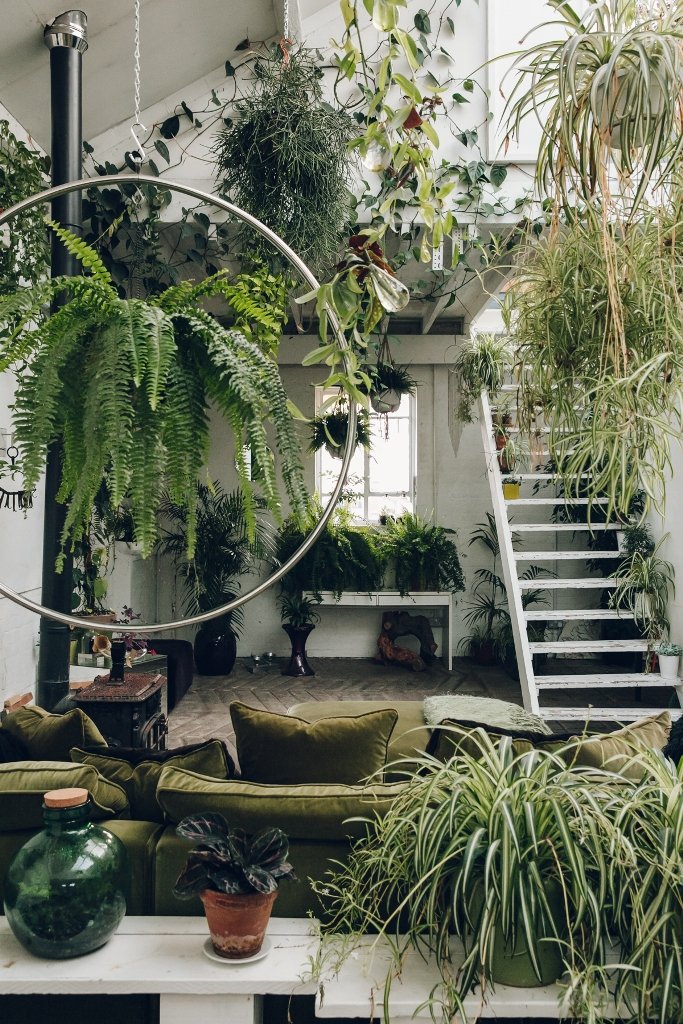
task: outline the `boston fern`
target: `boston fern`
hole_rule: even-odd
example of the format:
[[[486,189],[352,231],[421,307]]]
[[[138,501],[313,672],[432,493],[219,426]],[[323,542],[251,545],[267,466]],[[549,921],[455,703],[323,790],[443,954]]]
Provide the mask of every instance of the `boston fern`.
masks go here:
[[[207,889],[230,894],[267,893],[277,890],[280,880],[287,878],[297,880],[293,867],[287,860],[289,846],[287,836],[278,828],[267,828],[251,838],[240,829],[230,829],[220,813],[207,813],[185,817],[176,827],[177,835],[199,843],[190,851],[185,865],[174,886],[174,894],[181,899],[187,899]]]
[[[273,452],[269,446],[267,423],[272,423],[285,487],[294,513],[303,513],[307,500],[300,461],[300,448],[275,358],[276,340],[285,315],[285,291],[268,284],[272,304],[263,306],[259,290],[252,294],[253,274],[230,279],[221,271],[198,283],[185,281],[150,299],[122,299],[97,252],[61,227],[52,227],[69,252],[80,260],[87,276],[55,279],[0,299],[0,372],[11,367],[17,371],[14,429],[27,491],[35,487],[44,469],[48,447],[61,437],[63,447],[59,501],[69,503],[61,541],[63,548],[86,531],[96,496],[104,480],[115,508],[126,497],[130,505],[136,540],[148,555],[158,535],[157,511],[163,492],[187,510],[187,555],[192,558],[196,542],[197,480],[209,452],[209,404],[216,407],[231,426],[235,441],[235,456],[250,534],[256,526],[253,480],[257,480],[261,494],[278,519],[280,506]],[[203,299],[221,297],[235,314],[235,326],[227,329],[203,308]],[[43,306],[58,295],[65,304],[35,327]]]

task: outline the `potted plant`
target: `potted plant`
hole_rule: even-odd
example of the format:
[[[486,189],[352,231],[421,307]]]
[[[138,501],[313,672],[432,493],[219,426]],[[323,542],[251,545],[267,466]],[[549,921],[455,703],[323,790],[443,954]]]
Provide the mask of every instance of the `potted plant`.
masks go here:
[[[416,513],[407,512],[397,517],[387,516],[383,533],[383,543],[387,559],[393,563],[395,570],[396,586],[402,596],[408,592],[426,590],[459,592],[464,590],[464,577],[454,539],[455,531],[426,520]]]
[[[210,440],[209,405],[225,416],[235,435],[238,468],[249,532],[255,520],[252,480],[258,478],[260,493],[277,516],[281,510],[268,422],[274,427],[282,477],[294,511],[302,514],[308,498],[300,461],[300,446],[273,351],[273,316],[280,325],[284,318],[284,290],[278,307],[267,310],[250,298],[248,281],[219,272],[196,284],[184,281],[147,300],[121,298],[103,262],[92,248],[59,226],[52,228],[69,252],[79,259],[86,276],[50,279],[0,299],[0,328],[10,326],[0,347],[0,369],[17,368],[14,433],[22,453],[22,469],[26,487],[31,490],[43,474],[48,446],[63,436],[60,498],[68,507],[61,542],[85,535],[99,490],[106,479],[111,504],[116,509],[126,498],[143,555],[150,554],[158,534],[156,511],[165,488],[177,504],[186,507],[187,556],[193,558],[198,479],[206,463]],[[204,300],[213,297],[223,300],[237,317],[230,330],[204,309]],[[59,294],[66,300],[54,314],[35,327],[46,303]],[[251,449],[250,466],[243,453],[246,437]]]
[[[510,476],[505,476],[502,481],[503,496],[505,500],[515,500],[520,497],[521,489],[521,477],[512,475]]]
[[[193,558],[187,558],[189,522],[187,508],[165,494],[158,510],[165,521],[157,547],[160,552],[173,557],[177,573],[183,581],[185,613],[192,615],[209,611],[231,600],[239,590],[241,576],[255,572],[261,559],[272,557],[275,543],[272,528],[263,515],[265,504],[261,498],[252,499],[257,515],[254,525],[250,528],[246,500],[240,488],[228,493],[217,480],[212,485],[198,484],[197,492],[196,544]],[[194,641],[195,664],[200,675],[228,675],[233,668],[236,656],[236,640],[243,621],[241,608],[232,613],[210,620],[199,628]]]
[[[323,931],[343,937],[340,956],[356,956],[360,937],[373,931],[387,937],[392,959],[387,970],[385,999],[407,950],[414,948],[438,968],[443,984],[433,985],[427,1003],[433,1019],[451,1020],[464,1015],[462,1001],[479,981],[484,996],[489,983],[535,986],[558,979],[569,966],[573,981],[580,973],[590,986],[590,965],[598,961],[607,931],[605,905],[612,868],[606,850],[619,831],[609,820],[610,808],[616,815],[625,803],[611,773],[569,769],[560,755],[543,750],[516,755],[510,737],[488,737],[483,730],[453,729],[455,753],[445,764],[425,755],[383,816],[367,819],[367,835],[356,842],[347,863],[316,886],[330,918]],[[463,941],[465,960],[454,969],[450,940],[454,932]]]
[[[616,574],[616,586],[610,598],[610,607],[628,609],[632,614],[643,635],[651,642],[657,642],[668,627],[668,606],[669,594],[675,594],[674,571],[672,564],[659,556],[659,549],[668,537],[663,537],[648,555],[639,550],[635,550],[632,555],[627,555],[619,564]]]
[[[392,362],[378,362],[374,365],[369,365],[362,368],[367,374],[371,382],[369,396],[372,409],[376,412],[382,414],[393,413],[399,409],[403,395],[415,394],[417,382],[409,372],[407,367],[397,365]]]
[[[343,457],[348,431],[348,410],[342,407],[337,407],[330,412],[314,417],[311,423],[311,435],[309,447],[309,452],[315,452],[324,447],[330,456],[339,459]],[[356,434],[354,448],[361,446],[367,448],[371,446],[371,438],[368,415],[366,411],[359,408],[356,425]]]
[[[284,591],[280,597],[280,609],[283,622],[282,626],[291,641],[292,648],[289,663],[281,674],[292,676],[311,676],[315,673],[308,663],[306,655],[306,640],[320,618],[315,609],[320,602],[314,598],[306,598],[303,594]]]
[[[354,159],[348,144],[358,131],[358,125],[346,111],[337,109],[323,100],[323,60],[317,51],[301,47],[293,48],[286,39],[266,56],[259,55],[254,64],[250,91],[235,102],[230,120],[219,133],[213,150],[216,160],[217,191],[259,218],[284,239],[310,267],[326,270],[337,261],[342,233],[348,221],[348,202]],[[257,242],[252,231],[242,231],[250,248]]]
[[[177,835],[198,843],[189,853],[184,867],[174,886],[174,894],[181,899],[188,899],[199,893],[204,907],[215,953],[227,959],[243,959],[254,956],[260,951],[280,882],[286,878],[295,879],[294,870],[287,860],[289,846],[286,835],[278,828],[265,829],[251,838],[239,829],[230,829],[222,815],[214,812],[185,817],[176,827]]]
[[[677,680],[679,677],[679,666],[681,653],[683,653],[683,647],[675,642],[667,641],[659,644],[656,650],[660,673],[663,679],[672,680]]]
[[[493,395],[499,392],[512,365],[512,357],[508,338],[504,335],[482,333],[474,336],[466,344],[456,358],[453,369],[460,391],[460,403],[458,409],[458,417],[465,422],[471,422],[473,405],[480,399],[482,391],[486,391]]]

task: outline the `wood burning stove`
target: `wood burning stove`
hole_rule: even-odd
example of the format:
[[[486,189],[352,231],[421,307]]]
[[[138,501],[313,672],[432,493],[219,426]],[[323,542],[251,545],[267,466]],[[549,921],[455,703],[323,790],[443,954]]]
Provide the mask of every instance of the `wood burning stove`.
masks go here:
[[[166,677],[162,675],[126,672],[123,682],[109,682],[109,674],[98,676],[91,685],[72,696],[73,703],[82,709],[94,721],[111,746],[139,747],[155,750],[165,750],[168,727],[163,700]]]

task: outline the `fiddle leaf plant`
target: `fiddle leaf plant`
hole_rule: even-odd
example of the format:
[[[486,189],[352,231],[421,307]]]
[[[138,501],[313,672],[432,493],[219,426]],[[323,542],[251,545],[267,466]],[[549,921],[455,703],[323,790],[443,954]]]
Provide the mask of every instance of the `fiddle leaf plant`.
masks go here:
[[[300,462],[300,446],[275,358],[273,317],[284,321],[284,303],[274,305],[266,317],[241,278],[231,281],[223,271],[197,282],[185,281],[150,299],[122,299],[96,250],[55,224],[52,229],[88,273],[83,277],[57,278],[0,299],[0,371],[13,367],[17,372],[13,430],[21,455],[26,489],[34,488],[43,472],[48,448],[61,438],[63,448],[59,500],[68,504],[57,567],[61,569],[66,545],[86,531],[97,494],[104,480],[114,508],[127,498],[137,541],[148,555],[158,535],[157,510],[164,492],[187,511],[186,534],[188,559],[193,557],[196,542],[197,482],[209,451],[209,403],[222,413],[232,429],[248,534],[255,533],[255,484],[276,518],[280,518],[280,499],[267,425],[272,424],[285,488],[295,515],[303,512],[308,499]],[[225,328],[202,304],[214,297],[235,308],[242,330]],[[56,295],[65,300],[57,311],[34,329],[36,314]],[[245,455],[245,445],[250,449],[250,466]]]

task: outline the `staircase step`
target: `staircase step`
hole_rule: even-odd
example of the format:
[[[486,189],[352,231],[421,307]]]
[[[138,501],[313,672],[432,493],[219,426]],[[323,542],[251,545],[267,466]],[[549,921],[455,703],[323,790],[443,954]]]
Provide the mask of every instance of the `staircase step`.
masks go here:
[[[519,473],[513,474],[524,481],[537,481],[544,482],[551,481],[560,484],[563,479],[577,479],[579,476],[578,474],[570,474],[562,478],[556,473],[536,472],[534,473]],[[580,479],[590,479],[590,474],[584,473],[580,475]]]
[[[549,608],[541,610],[528,611],[524,613],[527,621],[573,621],[596,620],[618,620],[625,621],[634,619],[633,613],[616,609],[606,609],[598,608],[561,610]]]
[[[590,706],[582,708],[541,707],[538,712],[544,720],[571,720],[621,722],[635,721],[639,719],[659,714],[666,710],[670,713],[672,719],[676,720],[683,715],[683,708],[650,708],[646,707],[630,708],[598,708]]]
[[[555,653],[565,655],[582,653],[594,653],[598,654],[614,652],[647,652],[649,643],[645,640],[598,640],[584,641],[570,640],[560,641],[541,641],[529,643],[529,648],[532,653]]]
[[[535,676],[537,690],[600,688],[640,687],[647,688],[674,686],[680,685],[680,680],[675,681],[662,678],[658,673],[627,673],[623,674],[590,674]]]
[[[515,532],[575,532],[579,531],[590,532],[624,530],[623,524],[614,523],[600,524],[576,523],[529,523],[519,524],[512,522],[511,529]],[[613,552],[614,556],[618,555],[618,552]]]
[[[618,551],[596,551],[548,550],[546,551],[515,552],[515,559],[518,561],[548,561],[571,560],[605,559],[618,560],[622,557]]]
[[[569,505],[574,506],[591,504],[598,506],[605,506],[608,502],[608,498],[602,498],[590,499],[586,497],[577,498],[556,496],[554,497],[529,497],[513,499],[509,499],[504,502],[508,506],[533,506],[537,505],[556,506]]]
[[[549,578],[539,577],[535,579],[521,579],[517,581],[521,590],[538,589],[548,590],[555,589],[605,589],[614,588],[618,585],[616,579],[595,577],[583,578]]]

